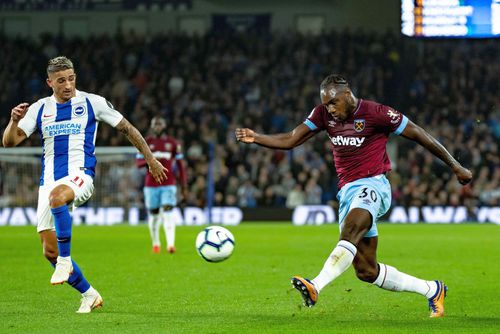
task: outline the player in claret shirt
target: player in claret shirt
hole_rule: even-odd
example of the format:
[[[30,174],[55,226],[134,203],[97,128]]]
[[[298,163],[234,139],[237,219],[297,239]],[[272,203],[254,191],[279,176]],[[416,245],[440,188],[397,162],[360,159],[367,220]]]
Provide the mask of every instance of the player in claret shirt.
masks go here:
[[[152,135],[145,138],[155,158],[159,160],[167,170],[167,179],[160,183],[156,182],[151,172],[146,174],[144,190],[145,204],[148,211],[148,224],[153,245],[152,252],[159,253],[161,248],[160,243],[159,231],[161,223],[163,223],[166,237],[167,249],[168,253],[175,253],[175,222],[173,218],[173,209],[177,204],[177,191],[175,173],[175,168],[178,172],[181,188],[181,193],[184,200],[187,200],[187,182],[181,147],[173,137],[165,135],[166,123],[164,119],[160,117],[154,117],[151,121],[150,130]],[[137,154],[137,166],[142,167],[147,165],[142,154]]]
[[[461,184],[468,184],[472,178],[472,173],[460,165],[438,141],[395,109],[375,102],[361,99],[354,96],[347,81],[341,76],[333,74],[324,79],[320,87],[321,104],[315,107],[304,122],[288,133],[270,135],[260,134],[248,128],[238,128],[235,132],[238,141],[246,143],[255,143],[265,147],[277,149],[291,149],[301,144],[321,131],[325,131],[331,140],[335,166],[339,181],[339,192],[337,196],[340,205],[339,210],[340,240],[327,259],[320,273],[312,280],[297,276],[292,277],[292,284],[300,293],[306,306],[311,307],[315,304],[322,289],[340,275],[352,264],[359,279],[391,291],[405,291],[419,293],[427,298],[431,312],[430,317],[442,317],[444,313],[444,300],[447,288],[442,281],[429,281],[420,279],[401,272],[391,266],[377,262],[376,253],[378,240],[377,219],[387,212],[391,203],[391,187],[385,175],[390,169],[390,163],[386,150],[386,144],[390,133],[403,136],[420,144],[448,165],[452,170]]]

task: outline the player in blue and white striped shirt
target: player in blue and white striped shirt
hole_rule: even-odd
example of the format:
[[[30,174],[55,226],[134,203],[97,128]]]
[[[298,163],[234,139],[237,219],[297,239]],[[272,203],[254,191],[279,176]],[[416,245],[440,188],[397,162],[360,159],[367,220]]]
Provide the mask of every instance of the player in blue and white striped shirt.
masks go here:
[[[133,126],[101,96],[76,90],[76,76],[72,62],[67,57],[57,57],[49,61],[47,69],[48,78],[46,83],[53,89],[53,95],[39,100],[31,105],[22,103],[12,109],[10,121],[3,135],[3,146],[8,147],[15,147],[36,131],[41,135],[43,151],[37,215],[37,230],[41,238],[45,257],[56,267],[51,279],[51,284],[61,284],[67,282],[82,294],[83,298],[78,313],[88,313],[93,309],[101,306],[103,302],[102,297],[88,282],[77,265],[70,256],[71,232],[72,221],[69,206],[77,207],[87,201],[93,193],[96,160],[95,153],[95,142],[98,124],[102,120],[125,134],[129,140],[145,157],[151,174],[160,184],[166,177],[166,168],[154,158],[146,142],[137,129]]]

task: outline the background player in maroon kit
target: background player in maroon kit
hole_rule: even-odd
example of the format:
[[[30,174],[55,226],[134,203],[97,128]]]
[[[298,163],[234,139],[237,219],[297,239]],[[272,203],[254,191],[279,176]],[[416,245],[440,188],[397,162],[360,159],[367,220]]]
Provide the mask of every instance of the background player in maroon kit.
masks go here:
[[[427,297],[431,311],[431,317],[440,317],[444,315],[444,300],[447,288],[442,281],[427,281],[399,272],[396,268],[377,262],[376,255],[378,236],[376,220],[388,211],[391,201],[391,192],[390,185],[384,174],[390,170],[390,163],[386,150],[386,143],[391,132],[417,142],[443,161],[452,169],[461,185],[471,181],[472,175],[470,171],[460,165],[440,143],[429,134],[396,110],[381,104],[356,98],[343,77],[333,74],[324,79],[320,87],[321,104],[315,107],[304,122],[290,132],[271,135],[259,134],[248,128],[238,128],[235,132],[237,140],[246,143],[253,143],[270,148],[279,149],[290,149],[299,145],[324,129],[327,133],[332,144],[335,165],[339,180],[339,210],[340,240],[326,261],[318,276],[311,280],[298,276],[292,277],[292,284],[300,292],[306,306],[312,307],[317,301],[319,292],[348,268],[352,264],[359,279],[372,283],[386,290],[415,292]]]
[[[181,193],[184,200],[187,200],[187,182],[183,160],[183,156],[180,145],[171,137],[164,134],[166,123],[164,119],[160,117],[154,117],[151,121],[151,136],[146,137],[146,141],[154,156],[158,160],[168,169],[167,175],[167,179],[161,183],[157,183],[149,172],[146,174],[144,190],[145,204],[148,211],[148,224],[152,241],[154,253],[159,253],[161,248],[159,232],[162,221],[165,230],[167,245],[167,250],[170,254],[175,252],[175,223],[172,210],[177,204],[177,194],[176,180],[174,172],[177,169],[181,187]],[[137,155],[137,164],[140,168],[147,165],[142,155]]]

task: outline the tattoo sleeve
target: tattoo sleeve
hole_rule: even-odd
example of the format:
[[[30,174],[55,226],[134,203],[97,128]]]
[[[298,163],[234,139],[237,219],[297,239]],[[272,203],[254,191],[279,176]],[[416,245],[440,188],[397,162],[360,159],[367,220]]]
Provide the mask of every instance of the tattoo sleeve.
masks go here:
[[[137,129],[127,120],[123,118],[116,127],[120,132],[124,134],[127,138],[143,155],[146,161],[149,162],[153,157],[152,153],[148,145],[143,137]]]

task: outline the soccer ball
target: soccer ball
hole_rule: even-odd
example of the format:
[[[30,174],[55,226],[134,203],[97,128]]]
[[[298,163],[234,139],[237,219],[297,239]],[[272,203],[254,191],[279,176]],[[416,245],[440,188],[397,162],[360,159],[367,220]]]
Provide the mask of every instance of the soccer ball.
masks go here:
[[[196,248],[199,255],[205,260],[209,262],[220,262],[228,258],[232,254],[234,247],[234,237],[232,233],[224,227],[216,226],[209,226],[203,230],[197,235],[196,242]]]

